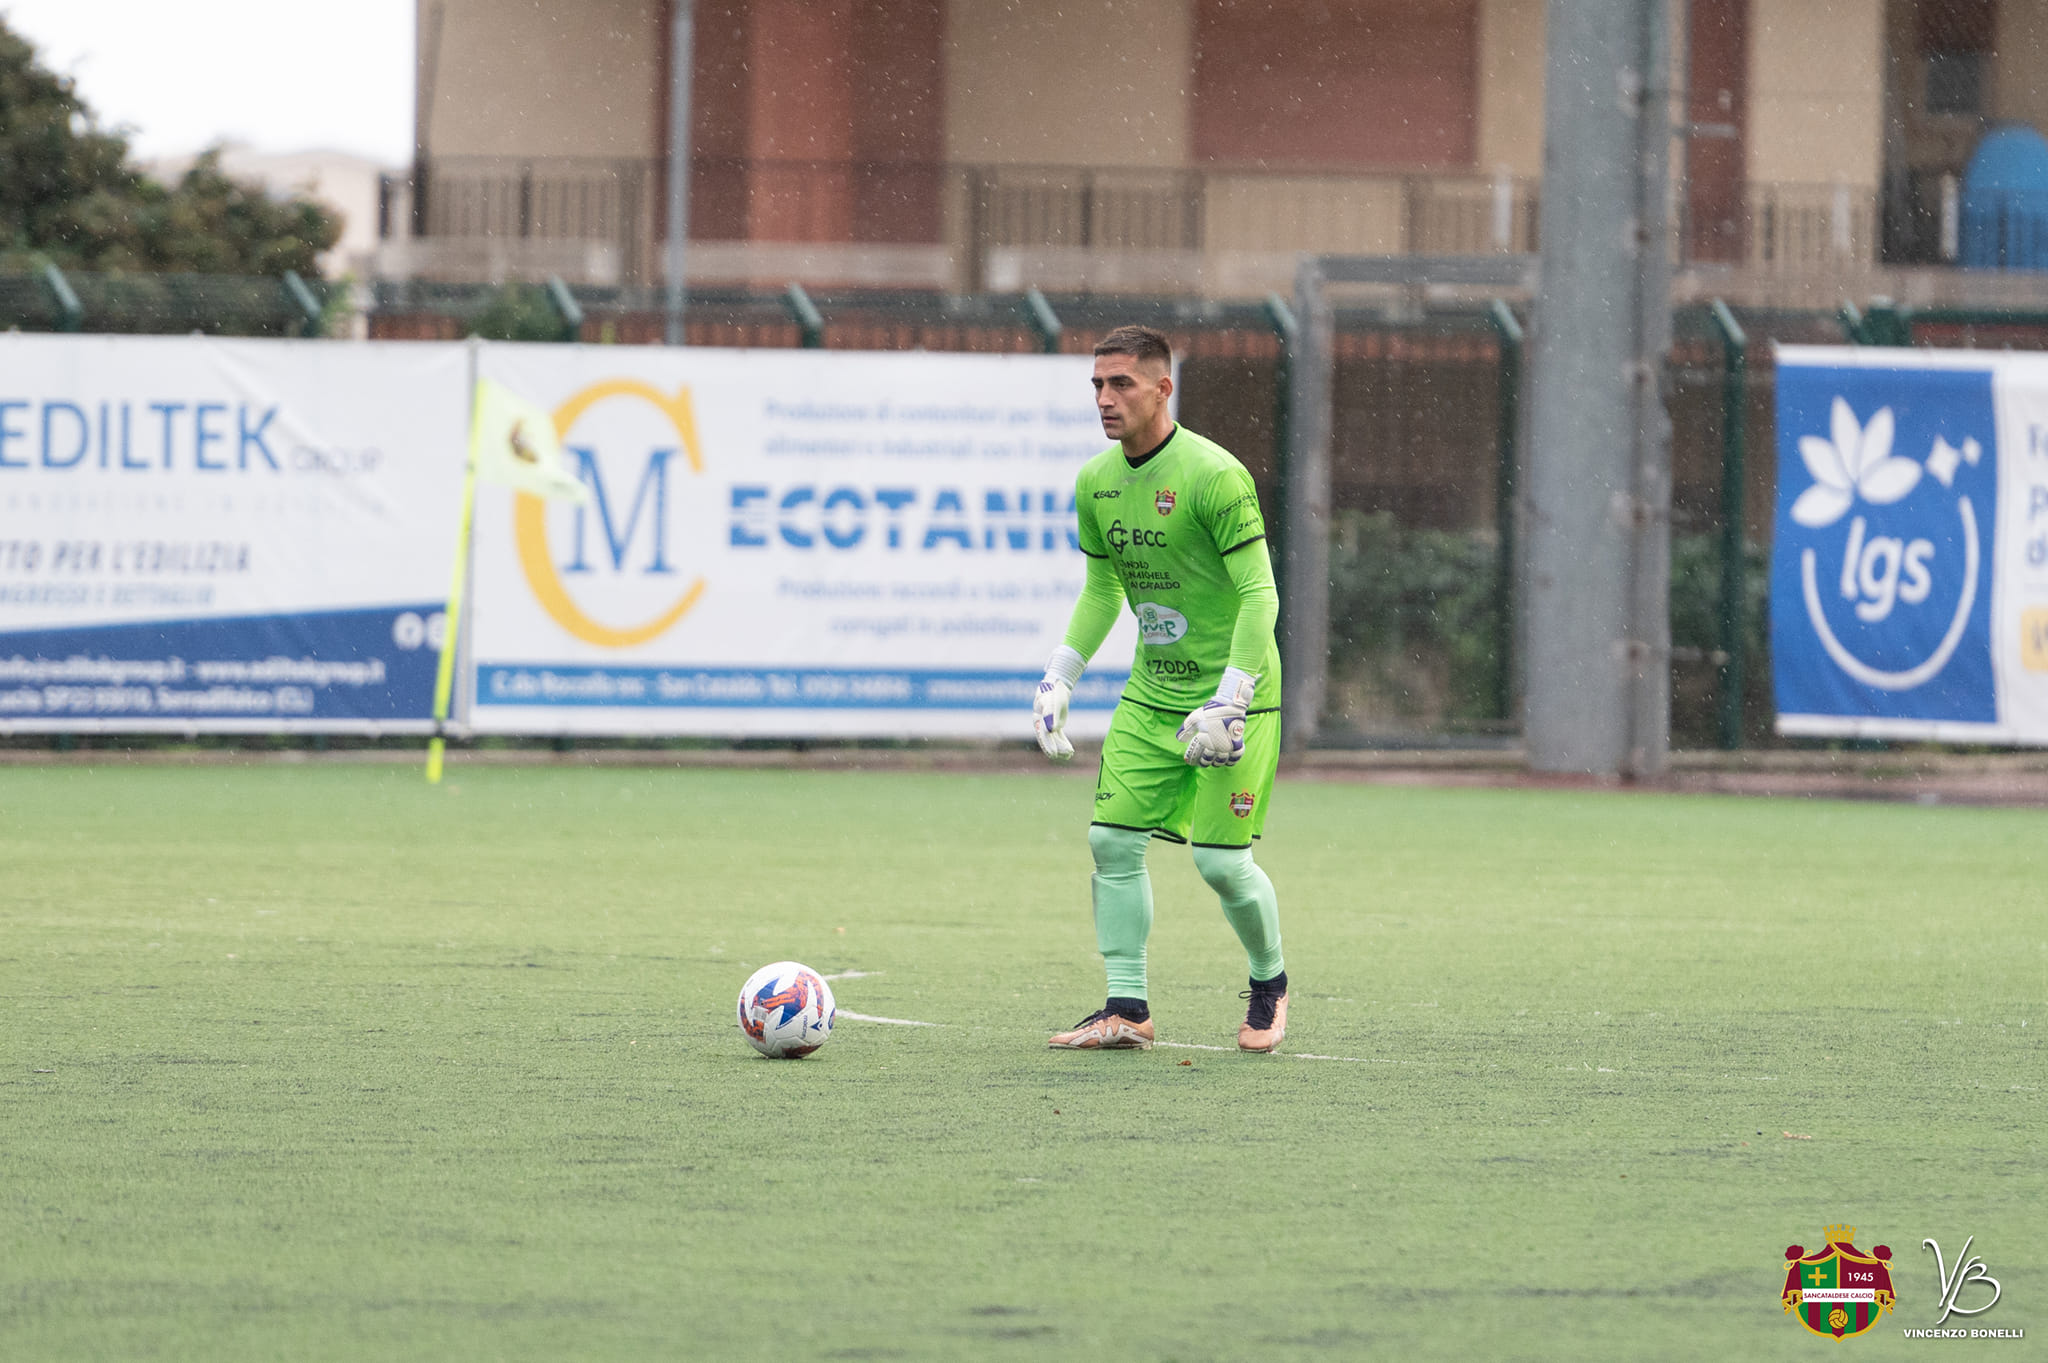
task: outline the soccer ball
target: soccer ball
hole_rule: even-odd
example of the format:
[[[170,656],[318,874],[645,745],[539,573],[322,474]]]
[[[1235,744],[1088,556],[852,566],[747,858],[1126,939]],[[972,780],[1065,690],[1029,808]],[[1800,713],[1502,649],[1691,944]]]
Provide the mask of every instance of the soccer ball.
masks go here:
[[[762,967],[750,976],[738,996],[738,1024],[751,1045],[763,1055],[772,1058],[798,1058],[814,1052],[829,1039],[836,1014],[835,1000],[827,983],[814,971],[798,962],[784,961]]]

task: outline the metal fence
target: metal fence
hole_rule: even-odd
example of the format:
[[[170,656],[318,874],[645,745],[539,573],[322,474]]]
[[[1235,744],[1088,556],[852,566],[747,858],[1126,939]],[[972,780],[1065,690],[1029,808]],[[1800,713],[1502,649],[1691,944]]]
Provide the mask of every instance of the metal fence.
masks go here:
[[[37,331],[172,334],[196,331],[219,335],[298,336],[322,334],[346,297],[339,284],[289,273],[280,279],[198,274],[108,274],[60,271],[47,265],[39,271],[0,275],[0,327]]]
[[[1516,468],[1511,404],[1519,381],[1495,310],[1463,304],[1422,310],[1356,305],[1337,308],[1331,395],[1331,682],[1321,724],[1327,744],[1390,744],[1504,741],[1516,731],[1515,687],[1501,591],[1503,485]],[[1841,314],[1741,309],[1742,359],[1708,308],[1679,309],[1667,385],[1673,421],[1673,727],[1676,746],[1773,742],[1763,591],[1776,480],[1771,342],[2048,346],[2044,314],[1844,309]],[[1286,357],[1276,315],[1261,305],[1172,298],[1006,295],[957,297],[859,292],[798,297],[772,291],[693,289],[687,303],[691,344],[1084,353],[1101,330],[1137,319],[1166,329],[1182,358],[1181,417],[1234,451],[1251,471],[1276,525],[1285,495]],[[284,280],[70,276],[76,309],[67,313],[49,275],[0,276],[0,327],[272,335],[305,334],[307,315]],[[370,336],[457,338],[507,315],[503,288],[411,282],[376,286],[366,324]],[[570,324],[586,343],[658,343],[663,325],[659,290],[618,286],[535,291],[534,306],[554,309],[534,339],[557,339]]]
[[[1540,184],[1528,178],[1460,173],[1347,173],[1224,167],[1170,168],[699,157],[692,165],[693,280],[738,284],[789,258],[794,245],[829,279],[868,270],[877,284],[971,293],[1036,283],[1049,288],[1103,288],[1257,295],[1272,285],[1261,268],[1303,253],[1471,255],[1536,251]],[[386,183],[385,233],[395,269],[418,278],[477,278],[560,273],[581,284],[652,284],[660,271],[664,165],[649,159],[446,156]],[[1830,184],[1749,183],[1727,204],[1701,205],[1713,230],[1695,230],[1685,204],[1675,231],[1675,249],[1775,273],[1835,273],[1874,265],[1885,248],[1883,206],[1875,189]]]

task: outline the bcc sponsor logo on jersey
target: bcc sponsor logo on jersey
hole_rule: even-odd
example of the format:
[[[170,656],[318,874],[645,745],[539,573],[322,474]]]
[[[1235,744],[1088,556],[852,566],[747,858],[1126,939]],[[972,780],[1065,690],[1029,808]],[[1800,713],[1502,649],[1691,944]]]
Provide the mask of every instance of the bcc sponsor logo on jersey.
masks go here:
[[[1105,540],[1114,552],[1122,554],[1127,547],[1165,548],[1168,542],[1165,531],[1148,529],[1141,527],[1127,527],[1119,518],[1112,521],[1105,534]]]

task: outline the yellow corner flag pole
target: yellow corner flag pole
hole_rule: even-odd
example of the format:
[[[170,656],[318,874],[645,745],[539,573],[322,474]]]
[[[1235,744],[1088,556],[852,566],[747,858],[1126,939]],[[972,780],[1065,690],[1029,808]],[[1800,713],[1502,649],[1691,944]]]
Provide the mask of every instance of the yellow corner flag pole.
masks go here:
[[[429,745],[425,774],[430,785],[442,782],[445,746],[444,731],[450,707],[458,643],[461,612],[464,601],[477,476],[476,435],[480,427],[482,384],[473,382],[471,445],[466,463],[460,522],[449,596],[444,616],[444,628],[438,663],[434,701],[434,730]]]

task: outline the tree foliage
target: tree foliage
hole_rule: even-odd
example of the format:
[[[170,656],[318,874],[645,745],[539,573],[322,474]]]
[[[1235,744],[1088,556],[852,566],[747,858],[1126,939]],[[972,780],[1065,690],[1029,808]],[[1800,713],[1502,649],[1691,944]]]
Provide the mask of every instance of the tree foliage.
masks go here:
[[[119,271],[178,271],[274,275],[290,269],[313,274],[317,256],[337,241],[341,225],[335,213],[313,202],[272,200],[260,188],[233,181],[220,171],[217,151],[205,154],[173,185],[163,185],[130,166],[127,136],[102,128],[68,80],[41,65],[32,46],[0,20],[0,265],[19,265],[43,256],[66,268]]]

